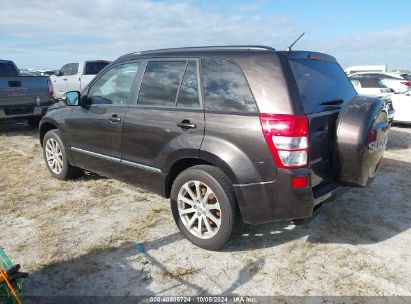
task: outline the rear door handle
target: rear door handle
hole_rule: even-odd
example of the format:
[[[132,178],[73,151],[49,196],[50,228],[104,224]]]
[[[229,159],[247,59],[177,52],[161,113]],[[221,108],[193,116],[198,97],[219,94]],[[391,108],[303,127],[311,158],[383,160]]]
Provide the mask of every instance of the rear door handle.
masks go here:
[[[177,123],[177,127],[179,127],[186,130],[189,129],[194,129],[198,126],[196,124],[192,124],[189,120],[184,120],[181,122]]]
[[[109,121],[112,123],[116,123],[121,121],[121,118],[119,117],[115,114],[114,113],[110,119],[109,117]]]

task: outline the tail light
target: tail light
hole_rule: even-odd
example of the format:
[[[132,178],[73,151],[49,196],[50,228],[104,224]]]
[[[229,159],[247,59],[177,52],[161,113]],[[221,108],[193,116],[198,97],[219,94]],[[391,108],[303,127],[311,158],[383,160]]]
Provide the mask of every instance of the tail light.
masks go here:
[[[48,84],[49,98],[52,99],[54,99],[54,91],[53,86],[50,80],[49,79]]]
[[[411,87],[411,82],[409,81],[403,81],[405,82],[401,81],[400,83],[406,86]]]
[[[278,168],[299,168],[308,166],[308,120],[307,116],[303,115],[267,114],[260,114],[260,119],[265,139],[274,160]]]
[[[368,132],[367,139],[369,144],[370,143],[376,141],[377,137],[377,133],[376,130],[372,129],[371,128]]]

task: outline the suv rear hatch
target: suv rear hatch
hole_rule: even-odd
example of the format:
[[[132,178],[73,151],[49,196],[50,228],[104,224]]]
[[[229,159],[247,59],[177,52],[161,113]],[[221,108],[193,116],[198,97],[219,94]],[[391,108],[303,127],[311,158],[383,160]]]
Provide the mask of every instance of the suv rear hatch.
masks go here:
[[[333,168],[333,153],[335,146],[336,134],[335,130],[337,117],[341,109],[347,101],[357,94],[343,70],[332,56],[318,53],[304,52],[293,52],[288,52],[288,60],[297,85],[302,104],[309,121],[309,163],[312,171],[311,182],[313,187],[324,183],[333,181],[336,177]]]

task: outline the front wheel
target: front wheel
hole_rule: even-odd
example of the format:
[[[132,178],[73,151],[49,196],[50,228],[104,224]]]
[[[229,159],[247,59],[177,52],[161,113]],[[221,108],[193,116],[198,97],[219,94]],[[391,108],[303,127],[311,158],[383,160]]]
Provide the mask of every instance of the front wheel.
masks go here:
[[[61,140],[59,130],[51,130],[44,135],[43,144],[43,155],[48,169],[54,178],[61,180],[65,180],[70,179],[76,177],[80,174],[80,169],[71,165],[68,160],[64,146]]]
[[[218,250],[225,246],[234,236],[241,221],[231,182],[227,177],[219,168],[205,165],[200,165],[188,169],[182,172],[175,180],[173,184],[170,197],[172,210],[174,219],[181,233],[192,243],[202,248],[210,250]]]

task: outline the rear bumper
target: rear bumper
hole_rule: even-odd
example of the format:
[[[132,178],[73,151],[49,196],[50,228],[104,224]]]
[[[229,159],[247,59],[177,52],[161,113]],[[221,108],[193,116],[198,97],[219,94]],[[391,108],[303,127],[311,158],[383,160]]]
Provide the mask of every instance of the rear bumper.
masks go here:
[[[40,105],[31,104],[27,104],[17,105],[24,107],[21,111],[14,111],[14,112],[9,110],[11,106],[15,106],[13,105],[1,105],[0,108],[0,120],[17,120],[21,118],[30,117],[36,116],[41,117],[46,113],[47,109],[52,103],[53,102],[49,102],[47,103],[43,103]]]
[[[277,180],[263,183],[242,185],[234,185],[235,193],[238,200],[243,221],[250,224],[258,224],[280,220],[291,220],[311,217],[316,206],[326,201],[330,201],[334,200],[341,189],[338,184],[333,182],[323,183],[315,187],[309,187],[301,189],[292,189],[292,177],[307,175],[308,170],[298,171],[284,170],[284,172],[279,172]]]

